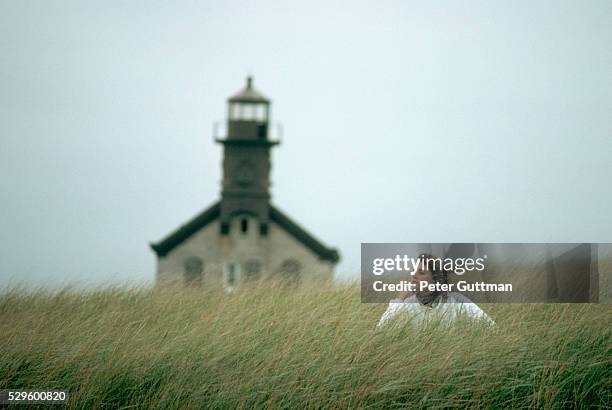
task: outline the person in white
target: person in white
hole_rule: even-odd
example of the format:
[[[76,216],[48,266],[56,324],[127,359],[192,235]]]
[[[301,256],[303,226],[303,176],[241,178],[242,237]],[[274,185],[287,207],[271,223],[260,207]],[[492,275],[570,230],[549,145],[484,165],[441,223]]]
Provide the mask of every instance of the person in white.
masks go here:
[[[387,309],[381,317],[377,326],[381,328],[391,322],[391,319],[400,318],[410,320],[412,324],[420,325],[432,320],[438,320],[442,322],[451,323],[460,318],[466,318],[481,321],[489,325],[495,325],[494,321],[479,307],[462,294],[455,292],[432,291],[426,290],[420,291],[419,282],[435,283],[448,283],[448,272],[436,269],[434,264],[426,264],[426,260],[436,260],[435,256],[427,254],[420,254],[417,268],[411,280],[415,284],[417,291],[411,294],[407,292],[399,293],[398,298],[391,300]]]

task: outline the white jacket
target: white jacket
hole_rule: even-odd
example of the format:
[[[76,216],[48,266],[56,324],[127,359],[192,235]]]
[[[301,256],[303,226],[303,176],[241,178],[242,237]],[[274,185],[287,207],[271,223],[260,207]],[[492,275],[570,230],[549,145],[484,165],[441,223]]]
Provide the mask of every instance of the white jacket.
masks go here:
[[[422,324],[431,319],[438,319],[447,322],[453,322],[459,317],[466,317],[483,321],[491,325],[495,324],[493,320],[481,309],[474,303],[462,294],[455,292],[450,292],[446,302],[436,304],[434,307],[424,306],[419,302],[414,294],[403,301],[400,299],[391,300],[387,309],[381,317],[377,326],[379,328],[387,324],[390,320],[398,315],[410,317],[415,324]]]

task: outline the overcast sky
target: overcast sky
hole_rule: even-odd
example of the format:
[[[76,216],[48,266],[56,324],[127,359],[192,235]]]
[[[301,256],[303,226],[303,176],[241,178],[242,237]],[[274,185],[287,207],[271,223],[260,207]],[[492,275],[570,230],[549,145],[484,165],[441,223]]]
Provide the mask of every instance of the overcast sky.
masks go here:
[[[273,202],[318,238],[341,251],[340,277],[358,275],[360,242],[612,242],[612,1],[331,2],[185,1],[0,1],[0,284],[106,283],[116,281],[153,281],[156,260],[147,243],[159,240],[219,198],[222,149],[212,141],[212,123],[225,118],[225,98],[242,88],[247,74],[253,74],[255,87],[273,100],[272,119],[284,126],[283,144],[273,152],[272,185]]]

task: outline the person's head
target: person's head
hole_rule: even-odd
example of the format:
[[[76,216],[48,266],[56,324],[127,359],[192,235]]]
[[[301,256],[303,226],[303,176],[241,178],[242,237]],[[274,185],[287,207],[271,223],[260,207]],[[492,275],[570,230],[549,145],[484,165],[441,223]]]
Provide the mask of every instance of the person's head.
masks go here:
[[[448,274],[443,268],[442,260],[434,255],[424,253],[418,256],[418,262],[414,273],[411,280],[416,286],[416,297],[423,305],[431,305],[441,296],[446,292],[437,291],[420,290],[420,282],[425,282],[429,284],[433,283],[448,284]]]
[[[433,275],[431,270],[427,267],[425,262],[422,258],[423,254],[418,257],[415,271],[412,276],[411,281],[418,286],[420,282],[432,283],[433,279]]]

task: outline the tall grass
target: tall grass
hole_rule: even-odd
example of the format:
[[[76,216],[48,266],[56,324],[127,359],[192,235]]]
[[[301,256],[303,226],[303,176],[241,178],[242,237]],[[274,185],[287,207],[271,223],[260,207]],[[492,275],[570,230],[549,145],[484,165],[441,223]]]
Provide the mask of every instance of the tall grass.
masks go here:
[[[9,290],[0,296],[0,389],[67,389],[70,393],[69,407],[241,408],[262,407],[304,408],[403,407],[536,407],[551,408],[611,406],[612,365],[610,321],[612,310],[610,305],[488,305],[482,306],[498,324],[494,331],[475,324],[460,323],[452,327],[431,326],[416,330],[407,324],[378,331],[374,328],[386,305],[360,304],[358,286],[289,289],[277,285],[246,288],[233,294],[193,289],[107,288],[84,292],[66,290],[59,292]]]

